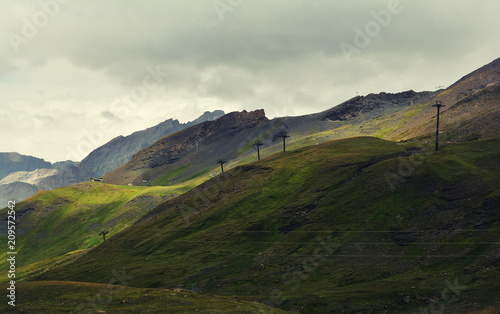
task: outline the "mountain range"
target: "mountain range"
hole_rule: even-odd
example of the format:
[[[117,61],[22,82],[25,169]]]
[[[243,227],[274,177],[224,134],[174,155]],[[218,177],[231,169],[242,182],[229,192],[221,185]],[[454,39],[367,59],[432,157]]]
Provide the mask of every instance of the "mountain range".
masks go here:
[[[178,298],[199,297],[183,304],[185,312],[201,308],[219,313],[239,301],[241,312],[362,313],[366,312],[399,313],[432,312],[437,309],[452,313],[496,313],[500,308],[498,292],[500,253],[500,169],[496,161],[500,159],[500,58],[461,79],[446,89],[430,92],[382,93],[356,97],[323,112],[297,117],[268,118],[263,110],[232,112],[212,121],[200,122],[163,137],[135,152],[124,164],[104,175],[104,182],[85,182],[35,194],[15,207],[19,237],[17,261],[26,311],[69,311],[99,293],[109,295],[109,302],[94,302],[87,310],[104,311],[155,311],[165,302],[175,310]],[[435,151],[436,102],[442,103],[439,151]],[[0,212],[2,245],[6,246],[6,210]],[[118,272],[128,280],[104,287]],[[107,149],[97,149],[93,156],[98,160],[108,155]],[[48,289],[58,292],[57,303],[42,291]],[[0,270],[4,279],[9,268],[3,264]],[[114,151],[123,151],[115,138]],[[152,187],[143,186],[143,180],[152,182]],[[259,148],[261,160],[257,160],[256,142]],[[108,231],[105,242],[101,231]],[[223,173],[219,161],[225,161]]]
[[[500,136],[500,109],[498,105],[500,86],[500,61],[498,59],[464,77],[446,89],[433,92],[419,92],[409,91],[393,94],[388,93],[370,94],[366,96],[357,96],[337,106],[319,113],[297,117],[282,117],[269,120],[263,110],[236,112],[227,115],[216,121],[208,122],[185,129],[171,136],[163,138],[154,144],[145,148],[132,157],[129,162],[106,175],[106,181],[113,184],[139,184],[143,180],[152,180],[154,184],[163,185],[181,181],[186,178],[207,173],[214,168],[218,159],[228,159],[230,166],[238,164],[242,160],[248,160],[254,152],[252,144],[258,141],[263,141],[263,155],[279,152],[281,141],[275,136],[280,130],[284,130],[290,135],[289,146],[296,147],[342,138],[357,136],[374,136],[385,139],[405,141],[412,138],[421,138],[426,141],[432,141],[431,135],[435,132],[436,109],[431,106],[439,101],[444,105],[441,122],[443,131],[442,138],[443,142],[457,142],[496,136]]]
[[[79,163],[70,161],[56,163],[52,164],[41,159],[29,156],[25,156],[15,153],[0,153],[0,160],[1,169],[3,176],[0,182],[0,201],[3,205],[9,200],[22,201],[40,190],[48,190],[88,180],[91,177],[99,177],[127,162],[132,155],[163,137],[199,123],[216,119],[225,114],[220,109],[212,112],[207,111],[195,120],[185,123],[181,123],[177,120],[169,119],[155,126],[142,131],[135,132],[130,135],[117,137],[93,151]]]
[[[139,151],[153,144],[159,139],[194,125],[207,121],[213,121],[224,115],[224,111],[217,110],[212,112],[208,111],[204,113],[195,120],[185,123],[181,123],[177,120],[169,119],[155,126],[142,131],[135,132],[128,136],[120,136],[112,140],[91,152],[88,156],[81,161],[80,165],[91,177],[100,177],[106,174],[128,162],[133,155]]]
[[[9,153],[0,153],[0,179],[2,179],[11,173],[19,171],[25,171],[29,172],[38,169],[45,169],[43,168],[52,169],[52,164],[42,159],[30,156],[25,156],[14,152]]]

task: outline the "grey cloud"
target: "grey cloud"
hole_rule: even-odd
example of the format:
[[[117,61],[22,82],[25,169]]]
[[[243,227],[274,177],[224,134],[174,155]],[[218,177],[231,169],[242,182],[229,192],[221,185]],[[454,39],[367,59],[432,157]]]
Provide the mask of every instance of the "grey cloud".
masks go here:
[[[166,114],[165,118],[194,119],[197,111],[220,109],[227,111],[264,108],[269,115],[300,114],[327,109],[353,96],[370,92],[432,89],[436,85],[448,85],[458,78],[498,57],[500,46],[496,32],[499,27],[500,2],[491,0],[477,1],[417,1],[401,0],[402,13],[390,15],[390,24],[380,27],[380,32],[347,61],[340,46],[341,42],[353,45],[357,29],[364,30],[367,24],[374,21],[374,12],[385,11],[392,0],[335,1],[331,0],[246,0],[220,18],[211,1],[168,1],[74,0],[60,7],[60,11],[32,38],[15,53],[6,37],[10,33],[20,33],[25,18],[29,19],[41,9],[38,1],[0,1],[0,82],[1,108],[17,108],[24,113],[27,125],[37,118],[29,112],[54,108],[64,111],[53,115],[54,119],[65,119],[59,126],[69,133],[77,122],[94,127],[94,121],[104,118],[115,121],[115,133],[106,135],[109,139],[119,134],[131,133],[137,128],[151,126],[160,113]],[[113,105],[142,85],[149,66],[168,73],[155,88],[149,91],[137,110],[113,111]],[[32,126],[33,132],[43,137],[45,130]],[[31,141],[34,135],[26,133],[22,141]],[[36,95],[38,90],[45,90],[44,95]],[[69,135],[59,140],[69,141]],[[7,134],[16,130],[2,130]]]
[[[122,120],[121,119],[109,111],[105,111],[101,112],[100,116],[103,118],[110,120],[114,122],[118,122]]]

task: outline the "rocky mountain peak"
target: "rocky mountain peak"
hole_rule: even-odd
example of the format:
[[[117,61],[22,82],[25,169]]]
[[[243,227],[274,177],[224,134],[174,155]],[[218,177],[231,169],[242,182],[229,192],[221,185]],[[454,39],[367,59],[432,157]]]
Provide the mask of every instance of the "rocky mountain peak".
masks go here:
[[[388,113],[396,109],[400,109],[428,99],[433,94],[430,92],[424,92],[418,93],[412,90],[399,93],[387,93],[383,92],[376,94],[370,94],[366,96],[357,96],[337,106],[322,113],[322,120],[343,121],[347,121],[356,118],[364,120]]]
[[[261,124],[269,121],[265,114],[264,109],[260,109],[254,111],[248,112],[244,110],[240,112],[232,112],[225,115],[217,120],[215,124],[216,128],[226,129],[239,128],[249,128],[257,126]]]

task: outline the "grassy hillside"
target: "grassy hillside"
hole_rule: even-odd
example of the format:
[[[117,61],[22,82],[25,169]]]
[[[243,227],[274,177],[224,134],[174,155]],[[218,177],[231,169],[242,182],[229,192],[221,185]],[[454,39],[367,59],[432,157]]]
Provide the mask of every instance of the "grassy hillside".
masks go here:
[[[4,313],[129,313],[184,313],[188,312],[199,313],[267,313],[271,310],[264,305],[246,301],[194,293],[188,290],[144,289],[126,287],[114,284],[97,284],[73,282],[26,282],[17,284],[18,293],[15,307],[8,306],[5,301],[0,304],[0,310]],[[123,278],[114,279],[118,282]],[[56,296],[57,301],[53,302]],[[285,313],[281,311],[277,313]]]
[[[42,273],[51,269],[55,267],[63,265],[71,262],[87,252],[90,249],[84,249],[75,251],[45,260],[25,265],[16,265],[16,274],[15,281],[22,281],[28,277],[36,275]],[[8,283],[12,278],[8,278],[8,270],[0,271],[0,283]]]
[[[441,123],[442,139],[446,141],[457,142],[500,136],[500,58],[467,75],[446,89],[434,93],[415,101],[414,105],[395,108],[383,107],[384,110],[360,114],[360,118],[367,115],[369,119],[354,118],[332,123],[328,129],[320,132],[299,132],[289,140],[297,146],[303,143],[312,144],[337,139],[360,136],[373,136],[390,140],[408,140],[416,138],[427,140],[435,133],[436,119],[436,108],[431,107],[436,101],[440,101],[446,107],[442,108]],[[346,113],[350,115],[353,108],[348,107]],[[294,126],[292,122],[289,129],[294,133]],[[339,106],[330,110],[336,110]]]
[[[188,286],[195,284],[202,292],[241,298],[299,312],[404,312],[434,308],[443,306],[448,311],[462,311],[500,308],[498,293],[500,250],[500,169],[494,161],[500,158],[500,138],[449,145],[436,153],[429,147],[411,144],[403,145],[374,138],[352,138],[304,148],[271,156],[260,162],[238,167],[206,182],[191,191],[160,205],[135,224],[73,262],[29,278],[29,280],[61,280],[105,283],[113,269],[125,269],[132,277],[128,285],[146,288],[174,288],[181,284]]]
[[[17,266],[19,267],[53,258],[74,251],[93,247],[103,242],[103,237],[98,235],[103,229],[108,230],[107,240],[120,231],[130,226],[157,205],[176,195],[185,192],[200,183],[197,181],[192,181],[183,185],[167,187],[115,186],[94,182],[86,182],[49,191],[40,191],[30,198],[16,205],[16,232]],[[0,230],[1,235],[0,245],[7,248],[6,225],[7,211],[3,210],[0,214],[1,225]],[[0,254],[1,260],[7,256],[4,249]],[[5,270],[8,265],[2,262],[0,270]]]

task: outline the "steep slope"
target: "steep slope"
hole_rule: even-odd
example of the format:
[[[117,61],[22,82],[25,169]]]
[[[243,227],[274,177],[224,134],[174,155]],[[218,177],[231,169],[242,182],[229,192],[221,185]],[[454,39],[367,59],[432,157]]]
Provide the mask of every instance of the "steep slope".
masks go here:
[[[187,285],[194,284],[205,292],[254,300],[283,309],[312,313],[351,312],[391,312],[426,311],[438,305],[453,313],[500,307],[497,290],[500,274],[497,266],[500,261],[500,169],[494,161],[500,159],[500,138],[449,145],[436,153],[431,146],[412,147],[374,138],[353,138],[274,155],[262,161],[233,169],[204,183],[195,189],[159,206],[138,222],[75,261],[35,277],[30,280],[68,280],[104,282],[111,270],[124,268],[134,279],[129,281],[130,286],[172,288],[181,283]]]
[[[441,110],[440,127],[443,142],[456,142],[474,139],[491,137],[500,135],[500,58],[492,62],[464,77],[446,89],[434,94],[427,102],[417,103],[394,113],[387,114],[359,123],[349,123],[341,126],[332,132],[328,138],[339,138],[353,136],[375,136],[392,140],[406,140],[414,138],[428,138],[435,133],[436,121],[436,109],[431,106],[439,100],[445,107]]]
[[[174,133],[191,126],[207,121],[212,121],[224,115],[224,111],[219,110],[211,112],[207,111],[201,116],[195,120],[187,123],[181,123],[177,120],[169,119],[155,126],[142,131],[135,132],[127,137],[121,136],[114,139],[90,153],[86,158],[81,161],[80,167],[84,168],[90,177],[100,177],[109,172],[110,172],[128,162],[133,155],[139,151],[151,145],[161,138],[170,134]]]
[[[395,139],[405,139],[424,136],[432,133],[435,129],[435,123],[436,109],[429,106],[440,100],[446,106],[442,110],[442,129],[447,139],[453,141],[459,141],[472,138],[482,138],[500,135],[500,96],[499,92],[500,80],[500,58],[499,58],[464,77],[436,96],[428,105],[424,106],[411,108],[415,113],[403,124],[388,134],[386,138]]]
[[[447,104],[440,117],[440,129],[443,134],[443,141],[460,141],[491,137],[500,135],[500,74],[497,83],[491,83],[486,87],[477,90],[472,94],[457,101],[447,101],[447,97],[441,94],[435,99]],[[415,137],[422,137],[434,133],[436,125],[436,109],[431,107],[430,104],[421,108],[419,112],[412,117],[406,123],[388,134],[386,138],[406,140]]]
[[[366,96],[357,96],[333,108],[319,114],[323,120],[338,121],[349,121],[354,120],[359,123],[382,115],[396,112],[404,108],[416,104],[425,103],[429,101],[435,93],[429,92],[424,92],[418,93],[411,90],[405,92],[393,94],[388,93],[370,94]]]
[[[269,130],[269,122],[263,110],[259,110],[251,112],[235,112],[227,114],[215,121],[210,121],[202,123],[165,137],[134,155],[128,163],[105,176],[105,182],[124,185],[130,182],[134,184],[141,184],[142,180],[152,180],[155,185],[168,185],[172,182],[178,182],[199,174],[205,173],[216,167],[216,163],[219,158],[228,159],[235,156],[239,150],[256,138]]]
[[[16,247],[19,252],[16,258],[19,267],[51,258],[70,252],[96,246],[104,240],[99,234],[103,230],[110,231],[106,238],[110,238],[121,230],[131,225],[158,204],[192,188],[195,182],[183,186],[161,187],[123,187],[91,182],[86,182],[49,191],[41,191],[24,201],[16,204]],[[7,211],[3,209],[0,213],[0,244],[6,246],[7,236]],[[6,254],[5,250],[0,253],[0,258],[4,258]],[[4,270],[8,266],[2,263],[0,270]]]
[[[368,121],[378,117],[397,112],[413,105],[427,103],[437,93],[429,92],[415,92],[411,90],[399,93],[387,93],[383,92],[376,94],[370,94],[366,96],[357,96],[329,109],[322,112],[296,117],[283,117],[275,119],[275,123],[279,121],[283,123],[283,127],[295,138],[299,138],[313,134],[337,129],[343,127],[357,125],[365,121]]]
[[[392,95],[393,100],[389,100],[379,109],[376,104],[371,104],[373,98],[382,100],[388,96],[383,93],[354,98],[321,114],[307,116],[310,120],[314,116],[319,127],[313,132],[306,133],[307,128],[303,127],[303,117],[293,118],[288,118],[289,121],[298,121],[298,123],[288,123],[290,133],[296,135],[289,140],[290,146],[297,147],[338,139],[359,136],[373,136],[390,140],[405,141],[417,138],[424,142],[433,141],[436,127],[436,109],[431,106],[440,100],[445,107],[441,109],[440,122],[441,143],[459,142],[491,137],[500,136],[500,59],[498,59],[471,73],[446,89],[431,93],[426,92],[417,94],[418,99],[404,99],[414,93],[408,92]],[[330,123],[325,125],[318,121],[323,118]],[[365,108],[374,108],[366,113]],[[410,106],[397,105],[402,102]],[[390,102],[394,102],[391,108]]]
[[[39,158],[19,154],[19,153],[12,152],[10,153],[0,153],[0,179],[4,178],[4,177],[13,172],[22,171],[31,171],[44,168],[51,169],[53,168],[51,163]]]

